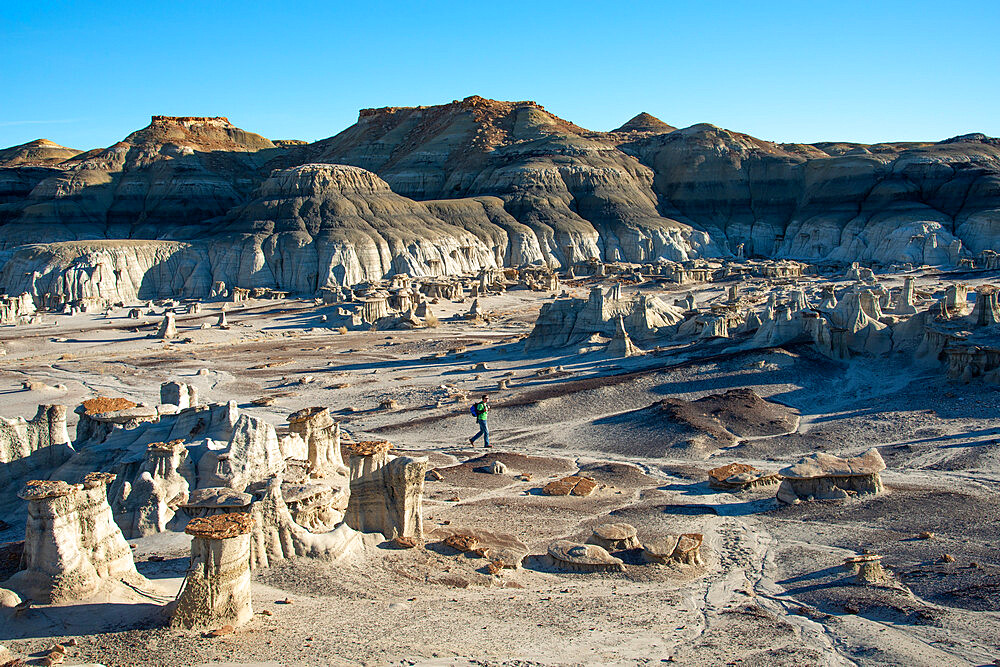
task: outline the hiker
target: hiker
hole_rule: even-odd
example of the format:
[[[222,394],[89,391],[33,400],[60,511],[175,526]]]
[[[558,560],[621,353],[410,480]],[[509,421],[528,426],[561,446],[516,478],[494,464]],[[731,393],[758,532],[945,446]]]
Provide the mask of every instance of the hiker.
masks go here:
[[[486,448],[491,448],[489,441],[489,433],[487,423],[487,417],[489,409],[487,395],[483,395],[480,402],[475,404],[471,408],[471,412],[476,418],[480,432],[469,438],[470,444],[474,444],[479,437],[483,435]]]

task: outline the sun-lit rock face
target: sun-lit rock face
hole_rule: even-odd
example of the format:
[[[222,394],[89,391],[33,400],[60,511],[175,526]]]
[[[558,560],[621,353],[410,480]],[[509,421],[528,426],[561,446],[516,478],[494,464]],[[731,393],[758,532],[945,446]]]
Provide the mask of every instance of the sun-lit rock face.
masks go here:
[[[496,252],[474,235],[433,215],[424,205],[394,193],[383,180],[371,172],[356,167],[328,164],[308,164],[274,173],[260,188],[259,197],[229,213],[218,225],[218,231],[233,241],[213,247],[213,266],[238,266],[236,279],[226,280],[227,284],[258,286],[278,286],[295,292],[313,292],[326,286],[351,285],[400,272],[418,276],[440,273],[454,274],[497,265]]]
[[[864,145],[840,143],[778,144],[703,123],[678,130],[648,114],[640,114],[612,132],[593,132],[553,115],[535,102],[501,102],[475,96],[443,105],[362,110],[356,123],[335,136],[310,144],[272,141],[232,125],[225,117],[159,117],[111,147],[80,153],[41,141],[0,151],[0,251],[32,243],[111,241],[127,246],[141,240],[190,244],[178,259],[151,262],[137,255],[134,262],[153,273],[123,279],[155,292],[197,291],[189,296],[206,296],[214,280],[241,288],[268,287],[302,293],[406,272],[415,275],[452,273],[494,266],[546,265],[567,267],[587,260],[645,262],[737,255],[842,262],[954,265],[1000,246],[1000,140],[973,134],[938,142]],[[76,257],[53,264],[45,255],[12,253],[17,267],[0,275],[0,288],[39,272],[36,296],[75,264]],[[95,249],[78,246],[78,257],[89,257]]]
[[[0,167],[33,166],[47,166],[56,165],[81,153],[81,151],[65,147],[46,139],[39,139],[22,144],[0,150]]]

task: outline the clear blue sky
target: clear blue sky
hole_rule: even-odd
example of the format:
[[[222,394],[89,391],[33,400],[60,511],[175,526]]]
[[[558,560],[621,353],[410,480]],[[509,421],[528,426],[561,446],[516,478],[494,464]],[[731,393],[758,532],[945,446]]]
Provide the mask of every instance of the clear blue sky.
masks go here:
[[[1000,136],[1000,1],[883,1],[711,2],[372,2],[229,2],[33,2],[0,0],[0,148],[43,137],[80,149],[109,145],[148,123],[150,115],[226,115],[239,127],[273,138],[321,139],[352,125],[361,107],[438,104],[474,94],[500,99],[533,99],[561,117],[592,129],[608,131],[642,110],[680,127],[704,121],[776,141],[824,141],[935,140],[974,131]]]

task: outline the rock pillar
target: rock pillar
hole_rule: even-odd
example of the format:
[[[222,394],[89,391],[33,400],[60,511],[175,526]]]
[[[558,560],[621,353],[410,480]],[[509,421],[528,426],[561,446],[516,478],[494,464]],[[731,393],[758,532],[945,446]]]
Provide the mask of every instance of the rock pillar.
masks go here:
[[[171,620],[171,626],[186,628],[217,628],[227,625],[237,627],[252,619],[250,567],[250,535],[254,520],[246,513],[226,513],[204,518],[191,519],[184,531],[192,536],[190,566]]]

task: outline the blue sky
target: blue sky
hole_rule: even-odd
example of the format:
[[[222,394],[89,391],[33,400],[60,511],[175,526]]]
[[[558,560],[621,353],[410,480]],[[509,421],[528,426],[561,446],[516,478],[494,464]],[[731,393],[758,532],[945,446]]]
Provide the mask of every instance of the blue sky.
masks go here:
[[[438,104],[474,94],[500,99],[533,99],[558,115],[593,130],[611,130],[642,110],[680,127],[704,121],[774,141],[824,141],[935,140],[974,131],[1000,136],[1000,1],[934,2],[921,1],[681,2],[339,2],[38,2],[0,2],[0,148],[43,137],[80,149],[109,145],[148,123],[150,115],[226,115],[239,127],[273,138],[321,139],[352,125],[361,107]]]

